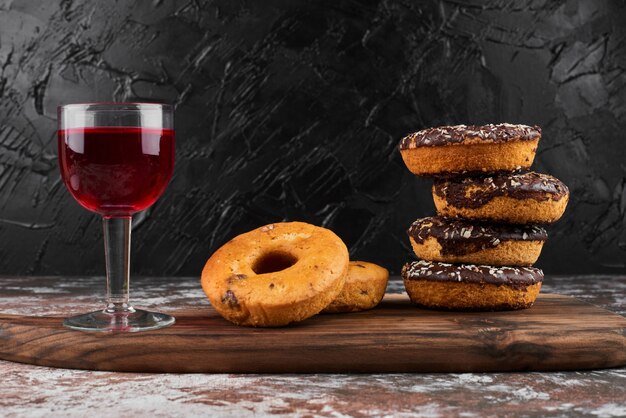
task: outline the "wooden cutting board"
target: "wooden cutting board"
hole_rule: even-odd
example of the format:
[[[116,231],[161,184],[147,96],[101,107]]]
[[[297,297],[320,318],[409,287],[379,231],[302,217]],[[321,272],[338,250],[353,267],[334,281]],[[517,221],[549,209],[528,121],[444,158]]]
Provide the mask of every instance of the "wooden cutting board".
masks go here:
[[[378,308],[363,313],[328,315],[320,315],[296,325],[277,329],[258,329],[238,327],[226,322],[211,308],[174,312],[178,322],[172,327],[143,333],[113,334],[88,333],[64,329],[60,317],[33,317],[0,315],[0,359],[46,366],[95,370],[147,372],[273,373],[330,372],[477,372],[539,370],[570,370],[614,367],[626,365],[626,318],[566,296],[542,294],[532,309],[522,311],[486,313],[459,313],[422,310],[411,305],[405,295],[388,295]]]

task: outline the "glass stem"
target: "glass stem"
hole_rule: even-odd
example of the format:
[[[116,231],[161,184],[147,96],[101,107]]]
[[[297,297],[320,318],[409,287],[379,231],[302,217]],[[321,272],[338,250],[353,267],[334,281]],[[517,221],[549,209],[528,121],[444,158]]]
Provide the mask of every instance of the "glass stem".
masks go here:
[[[125,313],[134,312],[134,310],[129,304],[130,249],[131,235],[131,217],[108,217],[104,216],[103,221],[106,269],[107,305],[105,311],[107,313]]]

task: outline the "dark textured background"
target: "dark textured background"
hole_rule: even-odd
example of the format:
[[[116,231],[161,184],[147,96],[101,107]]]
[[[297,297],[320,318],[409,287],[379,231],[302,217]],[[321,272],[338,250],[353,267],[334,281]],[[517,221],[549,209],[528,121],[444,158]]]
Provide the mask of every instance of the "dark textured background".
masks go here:
[[[168,191],[151,210],[137,217],[134,231],[133,272],[160,275],[197,275],[211,252],[234,235],[266,223],[283,220],[303,220],[332,228],[348,243],[353,257],[376,261],[396,272],[411,255],[404,231],[414,218],[433,213],[428,181],[414,178],[404,167],[395,146],[404,133],[433,125],[456,123],[516,122],[541,125],[545,131],[534,169],[553,174],[570,186],[572,199],[564,219],[553,227],[539,264],[548,273],[626,272],[626,6],[624,1],[512,2],[503,1],[477,2],[355,1],[58,1],[0,1],[0,273],[63,274],[104,273],[100,219],[77,205],[60,182],[56,157],[56,105],[73,102],[159,100],[176,103],[177,167]]]

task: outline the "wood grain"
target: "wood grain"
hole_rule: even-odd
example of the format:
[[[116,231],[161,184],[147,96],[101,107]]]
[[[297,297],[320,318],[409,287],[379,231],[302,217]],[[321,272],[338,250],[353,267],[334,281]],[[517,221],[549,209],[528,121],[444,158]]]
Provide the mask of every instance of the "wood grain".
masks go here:
[[[238,327],[226,322],[211,308],[174,312],[178,323],[166,329],[134,334],[108,334],[86,333],[64,329],[61,317],[36,317],[0,315],[0,359],[46,366],[110,371],[162,372],[270,373],[311,372],[460,372],[572,370],[615,367],[626,364],[626,318],[566,296],[543,294],[532,309],[512,312],[478,313],[459,313],[422,310],[411,305],[405,295],[390,295],[374,310],[354,314],[320,315],[296,325],[277,329],[258,329]]]

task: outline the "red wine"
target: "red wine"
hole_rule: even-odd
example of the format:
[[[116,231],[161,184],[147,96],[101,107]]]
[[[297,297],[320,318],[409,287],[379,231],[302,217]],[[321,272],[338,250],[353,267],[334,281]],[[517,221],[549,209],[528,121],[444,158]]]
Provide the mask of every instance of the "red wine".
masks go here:
[[[175,141],[173,130],[135,127],[97,127],[59,130],[58,135],[59,160],[62,177],[69,191],[83,207],[105,216],[126,216],[149,207],[157,200],[164,191],[173,173]]]

